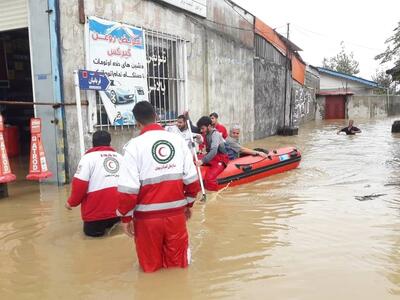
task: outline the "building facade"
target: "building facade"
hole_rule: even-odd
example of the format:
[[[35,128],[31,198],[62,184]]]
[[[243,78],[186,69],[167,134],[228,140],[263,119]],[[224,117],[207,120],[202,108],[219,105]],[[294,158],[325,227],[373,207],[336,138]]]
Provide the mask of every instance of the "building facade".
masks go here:
[[[357,95],[359,99],[366,99],[374,95],[374,91],[380,86],[375,82],[358,77],[331,70],[324,68],[312,68],[319,73],[320,81],[320,89],[318,93],[318,98],[317,119],[343,119],[352,115],[352,111],[359,105],[350,101]],[[381,109],[379,109],[371,115],[381,115],[382,113]],[[383,108],[386,104],[382,103],[381,108]]]
[[[91,90],[85,91],[81,90],[83,135],[85,149],[91,148],[91,134],[98,129],[108,130],[112,135],[112,143],[118,151],[136,132],[134,124],[124,122],[130,118],[128,106],[145,97],[153,104],[162,123],[170,122],[187,109],[193,121],[212,112],[220,114],[220,121],[228,127],[233,124],[239,124],[242,129],[243,142],[276,134],[279,128],[286,125],[297,125],[310,119],[315,101],[313,94],[305,84],[305,65],[298,54],[298,47],[280,36],[250,13],[228,0],[201,0],[180,2],[171,0],[146,1],[86,0],[73,1],[59,0],[15,1],[15,7],[7,6],[8,1],[0,0],[1,9],[0,34],[6,42],[0,43],[0,50],[9,55],[7,68],[0,66],[0,100],[16,100],[27,101],[26,117],[21,124],[17,123],[16,113],[7,107],[5,114],[11,122],[23,127],[32,116],[43,118],[43,140],[51,171],[56,175],[50,181],[65,183],[74,172],[81,155],[79,149],[78,116],[75,104],[76,98],[74,71],[87,69],[112,74],[110,88],[104,93]],[[119,39],[112,38],[112,30],[124,32],[137,38],[140,32],[143,59],[141,64],[134,64],[147,71],[140,77],[134,72],[114,72],[107,68],[111,65],[120,65],[121,60],[131,56],[131,51],[120,51],[120,47],[132,41],[124,35]],[[109,58],[92,60],[92,40],[115,45],[108,53]],[[138,78],[147,84],[141,87],[134,85],[128,91],[119,85],[127,77]],[[91,25],[93,20],[109,27],[106,35]],[[16,88],[24,79],[27,92],[23,93]],[[15,22],[11,25],[6,22],[6,14],[12,14]],[[112,109],[117,116],[109,117]],[[106,104],[104,100],[105,94],[110,101]],[[14,90],[5,86],[7,81]],[[126,62],[123,67],[127,66],[134,67]]]

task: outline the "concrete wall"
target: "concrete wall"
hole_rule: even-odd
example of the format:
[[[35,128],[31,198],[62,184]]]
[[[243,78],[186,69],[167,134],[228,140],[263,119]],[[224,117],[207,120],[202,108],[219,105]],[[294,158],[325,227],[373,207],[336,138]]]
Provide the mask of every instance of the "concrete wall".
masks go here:
[[[292,108],[291,112],[292,116],[292,126],[296,127],[307,122],[315,119],[316,105],[317,105],[316,98],[316,90],[315,88],[303,86],[298,83],[294,81],[292,89]]]
[[[219,113],[221,122],[229,127],[232,123],[238,123],[242,126],[244,141],[252,140],[253,136],[253,127],[254,113],[253,102],[254,90],[253,51],[254,37],[251,29],[254,22],[253,16],[237,7],[233,10],[229,1],[217,0],[209,0],[206,20],[174,7],[153,1],[133,0],[129,1],[107,0],[85,0],[85,16],[95,16],[139,26],[150,29],[176,35],[188,41],[187,48],[188,76],[188,102],[191,118],[195,121],[202,115],[215,111]],[[64,90],[65,102],[74,101],[73,70],[85,67],[84,36],[84,25],[79,24],[77,1],[60,0],[61,24],[61,47],[64,81],[63,86]],[[77,125],[75,107],[66,107],[66,128],[68,144],[69,173],[73,174],[80,158],[76,126]],[[118,128],[111,131],[113,138],[113,145],[119,150],[132,136],[132,130]],[[91,134],[89,132],[87,117],[87,108],[83,108],[85,140],[86,149],[90,147]],[[82,100],[87,99],[87,92],[81,92]],[[240,27],[248,30],[238,30],[233,27]],[[241,12],[242,18],[236,11]],[[223,26],[216,23],[229,25]]]
[[[320,89],[320,79],[319,72],[314,68],[307,65],[306,68],[305,85],[306,87],[314,90],[316,94],[317,93],[318,93]]]
[[[373,96],[369,95],[356,95],[351,96],[347,96],[345,105],[346,113],[346,118],[374,118],[385,117],[389,116],[400,115],[400,96],[396,96],[376,95]],[[315,118],[319,120],[324,119],[325,113],[325,96],[318,96],[316,100],[317,102],[316,107]]]
[[[368,94],[373,94],[373,89],[365,85],[351,80],[347,80],[328,75],[326,74],[320,73],[320,89],[323,90],[333,90],[345,92],[347,91],[351,91],[357,94],[367,95]]]
[[[388,99],[388,116],[391,116],[400,115],[400,96],[389,96]]]
[[[255,115],[254,138],[257,139],[276,134],[279,128],[284,125],[285,83],[285,66],[286,60],[284,56],[260,36],[256,36],[256,57],[254,61],[254,111]],[[290,94],[288,94],[287,105],[290,103]],[[289,114],[289,109],[286,109],[287,119]],[[291,87],[287,83],[287,91]],[[287,76],[290,77],[289,71]]]
[[[389,96],[383,95],[369,96],[371,95],[363,96],[354,96],[349,96],[346,105],[348,118],[376,118],[383,117],[400,114],[400,96]]]
[[[241,126],[243,134],[240,136],[243,142],[253,141],[254,115],[254,104],[253,97],[254,93],[253,60],[254,53],[252,49],[245,48],[239,45],[234,42],[223,39],[216,33],[210,32],[208,35],[208,57],[209,67],[208,88],[209,108],[204,113],[216,111],[220,117],[220,121],[228,128],[233,124],[237,123]]]
[[[316,99],[316,105],[315,116],[315,120],[321,120],[325,118],[325,109],[326,97],[324,96],[317,96]]]

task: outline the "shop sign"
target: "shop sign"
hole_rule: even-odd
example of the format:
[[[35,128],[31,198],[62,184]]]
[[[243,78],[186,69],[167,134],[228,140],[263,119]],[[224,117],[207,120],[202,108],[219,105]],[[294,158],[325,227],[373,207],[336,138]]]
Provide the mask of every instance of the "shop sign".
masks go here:
[[[87,50],[88,62],[87,69],[93,71],[105,74],[109,81],[108,87],[103,91],[99,91],[100,96],[111,124],[114,125],[131,125],[135,123],[132,112],[132,109],[136,103],[143,100],[148,101],[147,73],[147,66],[145,46],[145,34],[142,29],[126,24],[106,20],[95,17],[89,17],[87,31]]]

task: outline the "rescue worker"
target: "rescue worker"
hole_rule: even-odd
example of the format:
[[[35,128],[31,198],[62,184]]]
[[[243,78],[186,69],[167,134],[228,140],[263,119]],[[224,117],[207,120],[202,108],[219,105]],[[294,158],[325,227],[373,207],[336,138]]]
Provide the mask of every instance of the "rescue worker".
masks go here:
[[[126,144],[118,184],[120,195],[119,205],[117,213],[122,216],[123,228],[125,233],[131,237],[135,236],[136,250],[139,262],[144,272],[153,272],[161,268],[178,267],[185,268],[189,265],[190,252],[188,244],[188,233],[186,227],[186,222],[191,216],[191,208],[200,189],[198,177],[191,153],[186,143],[180,136],[166,131],[159,125],[155,123],[156,115],[153,107],[148,101],[141,101],[134,106],[133,113],[138,125],[141,130],[140,135],[132,139]]]
[[[226,127],[220,123],[218,121],[219,116],[218,115],[216,112],[212,112],[209,117],[211,118],[212,126],[213,127],[219,132],[221,133],[223,138],[225,139],[228,137],[228,133]]]
[[[203,116],[198,120],[197,125],[204,137],[205,137],[206,155],[196,162],[196,165],[199,166],[207,164],[210,166],[205,175],[204,180],[205,188],[211,191],[218,191],[217,177],[226,167],[229,160],[225,147],[224,140],[221,135],[216,129],[212,127],[212,122],[209,116]]]
[[[202,136],[199,134],[195,133],[197,130],[196,126],[194,129],[192,125],[191,126],[192,130],[190,133],[190,131],[187,124],[187,118],[183,115],[179,115],[177,118],[176,125],[165,126],[166,131],[172,132],[178,134],[184,138],[190,149],[192,148],[191,137],[192,135],[195,142],[196,141],[200,145],[203,141]],[[190,119],[189,122],[191,122]]]
[[[116,209],[118,205],[118,197],[117,184],[119,175],[121,156],[110,146],[111,138],[110,134],[105,131],[98,131],[93,134],[92,140],[93,148],[89,149],[81,159],[72,181],[72,187],[71,194],[65,205],[66,208],[70,210],[74,207],[81,205],[81,216],[83,220],[83,231],[88,236],[97,237],[105,235],[105,230],[121,220],[116,214]]]

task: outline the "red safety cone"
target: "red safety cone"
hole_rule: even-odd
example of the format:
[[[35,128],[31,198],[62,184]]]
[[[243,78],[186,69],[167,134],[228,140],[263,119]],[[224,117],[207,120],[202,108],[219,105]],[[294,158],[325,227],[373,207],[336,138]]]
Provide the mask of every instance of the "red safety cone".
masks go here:
[[[48,169],[43,146],[41,140],[41,118],[31,118],[30,125],[31,131],[30,166],[29,173],[26,177],[26,179],[31,180],[38,180],[47,178],[52,176],[52,173]]]
[[[0,166],[0,183],[5,183],[10,182],[16,180],[16,176],[12,173],[9,162],[5,144],[3,135],[4,129],[3,117],[0,114],[0,157],[1,161]]]

